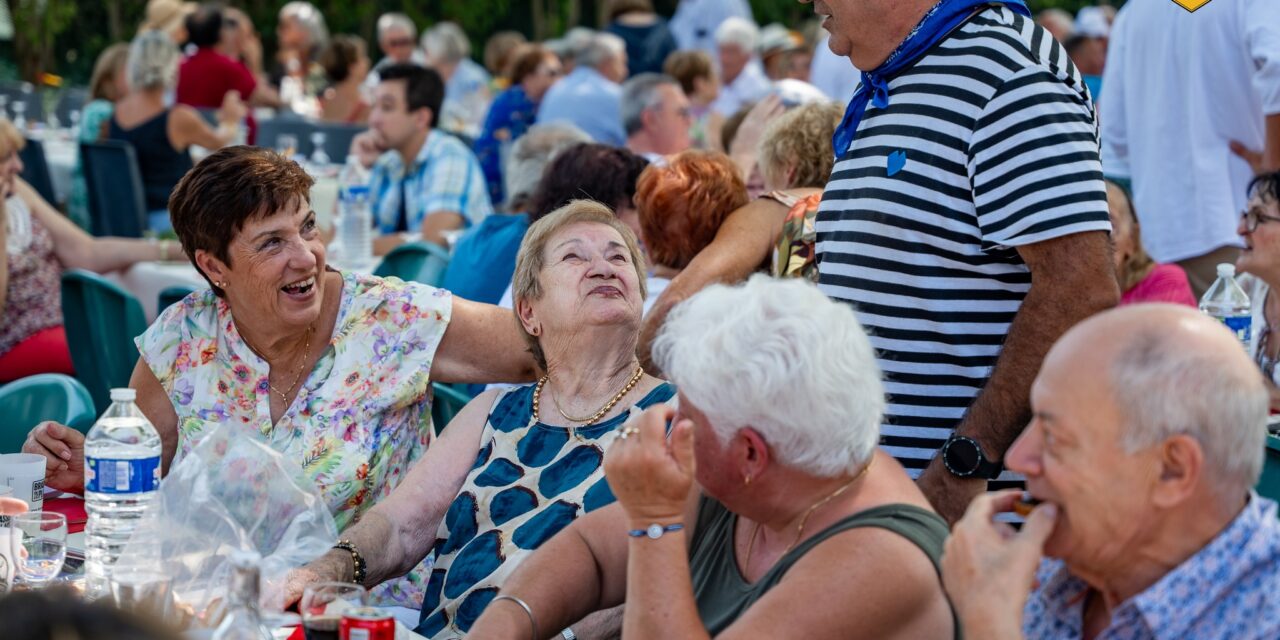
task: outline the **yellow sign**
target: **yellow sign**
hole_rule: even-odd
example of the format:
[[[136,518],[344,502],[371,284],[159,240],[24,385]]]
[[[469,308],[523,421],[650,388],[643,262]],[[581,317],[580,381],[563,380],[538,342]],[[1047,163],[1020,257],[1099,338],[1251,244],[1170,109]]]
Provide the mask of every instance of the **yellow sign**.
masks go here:
[[[1212,0],[1172,0],[1177,4],[1190,12],[1194,12],[1211,1]]]

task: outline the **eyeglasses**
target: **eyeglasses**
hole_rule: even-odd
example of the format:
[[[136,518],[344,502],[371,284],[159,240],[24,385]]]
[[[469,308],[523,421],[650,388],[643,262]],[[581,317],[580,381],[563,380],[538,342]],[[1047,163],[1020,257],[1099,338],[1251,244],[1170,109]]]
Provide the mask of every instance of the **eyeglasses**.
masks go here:
[[[562,71],[560,68],[543,67],[539,69],[539,73],[544,76],[553,78],[561,75]]]
[[[1241,217],[1245,222],[1245,228],[1247,232],[1253,233],[1259,225],[1265,222],[1280,222],[1280,217],[1265,215],[1258,208],[1254,208],[1241,212]]]
[[[410,38],[389,39],[386,43],[388,47],[410,47],[414,45],[414,40]]]

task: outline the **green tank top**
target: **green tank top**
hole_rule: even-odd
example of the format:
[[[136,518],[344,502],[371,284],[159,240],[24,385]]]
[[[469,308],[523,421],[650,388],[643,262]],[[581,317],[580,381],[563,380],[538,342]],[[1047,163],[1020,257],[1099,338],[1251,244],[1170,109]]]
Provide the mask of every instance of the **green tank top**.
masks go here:
[[[878,527],[901,535],[921,549],[941,575],[940,563],[944,542],[949,532],[945,521],[930,511],[909,504],[892,504],[879,506],[848,516],[801,543],[787,553],[756,583],[750,584],[741,575],[735,557],[733,539],[737,516],[711,497],[703,497],[700,503],[696,528],[690,551],[690,568],[695,597],[701,619],[708,632],[714,636],[729,627],[738,617],[782,580],[789,569],[809,551],[826,540],[842,532],[861,527]],[[955,640],[961,640],[961,630],[957,619],[955,625]]]

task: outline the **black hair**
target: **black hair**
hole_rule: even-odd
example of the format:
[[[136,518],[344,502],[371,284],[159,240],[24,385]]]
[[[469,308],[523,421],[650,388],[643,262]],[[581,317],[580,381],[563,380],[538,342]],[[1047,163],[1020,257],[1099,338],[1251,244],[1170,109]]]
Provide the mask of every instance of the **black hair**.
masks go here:
[[[1249,184],[1246,193],[1251,196],[1256,195],[1264,201],[1276,202],[1280,202],[1280,171],[1266,173],[1260,174],[1253,178]]]
[[[436,71],[411,63],[401,63],[391,65],[380,71],[380,82],[404,80],[405,84],[405,92],[407,108],[410,112],[423,108],[431,109],[431,127],[435,128],[439,120],[441,107],[444,99],[444,84],[442,78]]]
[[[211,47],[217,45],[220,39],[224,21],[222,6],[211,3],[204,3],[185,18],[185,25],[188,35],[188,42],[200,48]]]
[[[624,148],[594,143],[580,143],[562,150],[544,170],[541,181],[532,197],[530,216],[531,224],[574,200],[587,199],[602,203],[617,213],[618,208],[633,206],[639,176],[649,164],[644,158]]]

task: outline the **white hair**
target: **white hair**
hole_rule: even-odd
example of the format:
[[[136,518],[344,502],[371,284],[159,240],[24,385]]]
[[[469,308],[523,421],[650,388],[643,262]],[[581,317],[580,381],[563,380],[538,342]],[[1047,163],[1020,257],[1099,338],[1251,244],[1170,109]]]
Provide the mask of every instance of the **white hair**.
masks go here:
[[[754,52],[758,46],[760,39],[760,30],[755,23],[742,17],[734,16],[723,21],[714,33],[714,38],[717,45],[736,45],[749,53]]]
[[[393,12],[381,15],[378,20],[376,25],[378,39],[380,40],[384,38],[388,32],[398,29],[406,32],[411,39],[416,39],[417,35],[416,25],[408,16],[402,13]]]
[[[171,89],[176,83],[180,52],[169,36],[164,31],[148,30],[135,37],[130,44],[126,64],[126,73],[130,86],[136,90],[157,89],[155,88]]]
[[[464,31],[457,24],[450,22],[442,22],[435,25],[422,34],[421,45],[429,58],[450,63],[455,63],[469,57],[471,53],[471,43]]]
[[[1264,463],[1269,399],[1263,380],[1256,369],[1243,369],[1225,359],[1181,348],[1163,335],[1148,331],[1140,334],[1120,351],[1110,369],[1114,399],[1125,420],[1120,441],[1125,451],[1130,454],[1157,445],[1174,435],[1187,435],[1199,442],[1206,457],[1205,477],[1226,496],[1237,496],[1256,485]]]
[[[626,44],[621,38],[611,33],[598,32],[593,34],[590,40],[582,50],[574,55],[576,64],[586,67],[597,68],[614,57],[624,55],[626,50]]]
[[[823,295],[815,286],[799,279],[775,279],[761,274],[736,287],[717,285],[706,288],[673,310],[653,346],[655,359],[684,396],[704,413],[721,443],[748,426],[760,434],[781,464],[818,476],[830,477],[853,471],[868,462],[877,445],[886,400],[872,346],[852,309]]]
[[[630,136],[643,128],[643,113],[660,105],[661,101],[660,87],[668,85],[680,88],[679,83],[669,76],[656,73],[643,73],[629,79],[623,86],[623,92],[621,100],[621,113],[623,124],[626,134]]]
[[[278,14],[279,20],[292,19],[296,20],[303,29],[309,34],[312,48],[316,50],[324,48],[329,43],[329,34],[323,14],[312,3],[301,0],[296,0],[283,5]]]
[[[564,122],[533,125],[513,144],[503,172],[505,190],[508,204],[531,197],[541,181],[545,168],[559,152],[576,144],[593,142],[591,136],[572,124]]]

